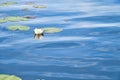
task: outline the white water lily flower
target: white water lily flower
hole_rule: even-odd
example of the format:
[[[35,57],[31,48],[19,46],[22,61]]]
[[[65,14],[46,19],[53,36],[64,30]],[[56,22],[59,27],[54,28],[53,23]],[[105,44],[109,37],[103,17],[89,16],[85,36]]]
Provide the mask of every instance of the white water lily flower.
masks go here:
[[[36,34],[43,34],[44,31],[42,29],[36,28],[34,30],[35,35]]]

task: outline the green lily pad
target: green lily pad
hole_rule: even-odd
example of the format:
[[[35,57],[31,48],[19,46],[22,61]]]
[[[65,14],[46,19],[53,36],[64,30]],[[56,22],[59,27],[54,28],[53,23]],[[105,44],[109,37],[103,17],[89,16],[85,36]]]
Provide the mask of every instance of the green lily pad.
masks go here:
[[[28,18],[20,17],[19,16],[19,20],[24,21],[28,21],[29,19]]]
[[[13,22],[23,21],[27,21],[31,18],[23,17],[14,16],[10,16],[8,17],[0,18],[0,23],[4,23],[8,21]]]
[[[44,5],[33,5],[34,8],[46,8],[46,6]]]
[[[16,76],[12,75],[10,75],[0,74],[0,80],[22,80],[22,79]]]
[[[7,17],[6,19],[9,21],[13,22],[17,22],[21,20],[21,21],[25,21],[29,20],[29,19],[22,17]]]
[[[0,18],[0,23],[4,23],[8,21],[4,18]]]
[[[52,27],[48,28],[42,28],[45,33],[54,33],[61,32],[63,30],[61,28],[57,28]]]
[[[30,29],[30,27],[26,26],[19,25],[16,25],[12,26],[8,26],[7,29],[10,30],[16,31],[14,30],[26,31]]]
[[[15,4],[17,4],[17,2],[13,2],[7,1],[9,2],[1,3],[0,6],[9,6]]]
[[[30,27],[26,26],[19,26],[19,30],[24,31],[26,31],[30,29]]]
[[[19,18],[17,17],[7,17],[6,19],[9,21],[14,22],[18,22],[19,20]]]

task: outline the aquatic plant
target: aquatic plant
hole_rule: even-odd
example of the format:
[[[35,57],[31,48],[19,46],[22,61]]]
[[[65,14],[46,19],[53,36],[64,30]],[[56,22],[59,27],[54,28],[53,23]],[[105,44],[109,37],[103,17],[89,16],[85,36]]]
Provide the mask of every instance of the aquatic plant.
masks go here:
[[[34,8],[46,8],[46,6],[44,5],[33,5]]]
[[[60,28],[50,27],[48,28],[42,28],[45,33],[54,33],[61,32],[63,30]]]
[[[27,8],[23,8],[22,11],[29,11],[29,9]]]
[[[12,75],[0,74],[0,80],[22,80],[22,79],[16,76]]]
[[[14,30],[26,31],[30,29],[30,27],[26,26],[19,25],[15,25],[13,26],[8,26],[7,29],[9,30],[16,31]]]
[[[8,21],[4,18],[0,18],[0,23],[4,23]]]
[[[34,39],[43,39],[43,36],[45,35],[41,34],[34,34]]]
[[[6,19],[9,21],[14,22],[18,22],[19,20],[19,18],[17,17],[7,17]]]
[[[25,15],[27,16],[23,16],[23,18],[32,19],[37,18],[35,16],[29,15]]]
[[[19,17],[18,16],[19,20],[23,21],[27,21],[31,18]]]
[[[25,21],[29,20],[29,19],[22,17],[6,17],[7,20],[13,22],[17,22],[21,20],[21,21]]]
[[[17,4],[17,2],[12,2],[8,1],[4,3],[1,3],[0,6],[11,6],[9,5]]]
[[[43,30],[39,28],[35,28],[34,30],[34,34],[43,34],[44,31]]]
[[[9,16],[9,17],[0,18],[0,23],[4,23],[8,21],[13,22],[23,21],[27,21],[32,18],[22,17]]]

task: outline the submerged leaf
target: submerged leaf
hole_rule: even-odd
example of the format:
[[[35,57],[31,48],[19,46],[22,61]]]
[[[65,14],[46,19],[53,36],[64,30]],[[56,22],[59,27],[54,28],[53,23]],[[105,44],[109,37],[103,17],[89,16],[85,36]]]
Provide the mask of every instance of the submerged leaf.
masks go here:
[[[46,6],[42,5],[33,5],[34,8],[46,8]]]
[[[24,21],[28,21],[30,19],[23,17],[19,17],[19,20]]]
[[[23,8],[22,11],[29,11],[29,9],[27,8]]]
[[[61,32],[63,30],[61,28],[57,28],[51,27],[49,28],[41,28],[43,29],[45,33],[54,33]]]
[[[7,29],[9,30],[13,30],[14,31],[15,30],[26,31],[30,29],[30,27],[26,26],[18,25],[14,25],[16,26],[8,26]]]
[[[36,3],[34,2],[25,2],[26,5],[34,5]]]
[[[0,80],[22,80],[22,79],[16,76],[12,75],[10,75],[0,74]]]

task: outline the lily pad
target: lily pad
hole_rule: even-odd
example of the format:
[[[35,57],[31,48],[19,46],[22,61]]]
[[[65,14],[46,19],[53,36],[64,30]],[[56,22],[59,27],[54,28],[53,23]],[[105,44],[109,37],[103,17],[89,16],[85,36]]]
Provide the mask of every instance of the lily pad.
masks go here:
[[[44,5],[33,5],[34,8],[46,8],[46,6]]]
[[[14,22],[18,22],[19,20],[19,18],[17,17],[7,17],[6,19],[9,21]]]
[[[0,80],[22,80],[22,79],[16,76],[12,75],[10,75],[0,74]]]
[[[30,29],[30,27],[26,26],[19,26],[19,30],[24,31],[26,31]]]
[[[23,17],[19,17],[18,16],[19,20],[24,21],[28,21],[30,19]]]
[[[23,16],[23,18],[32,19],[37,18],[35,16],[29,15],[25,15],[27,16]]]
[[[22,17],[7,17],[6,19],[9,21],[13,22],[17,22],[21,20],[21,21],[25,21],[29,20],[29,19]]]
[[[13,2],[7,1],[9,2],[1,3],[0,6],[9,6],[15,4],[17,4],[17,2]]]
[[[0,23],[4,23],[8,21],[4,18],[0,18]]]
[[[26,31],[30,29],[30,27],[26,26],[19,25],[16,25],[12,26],[8,26],[7,29],[10,30],[16,31],[14,30]]]
[[[42,28],[45,33],[54,33],[61,32],[63,30],[61,28],[57,28],[52,27],[48,28]]]

